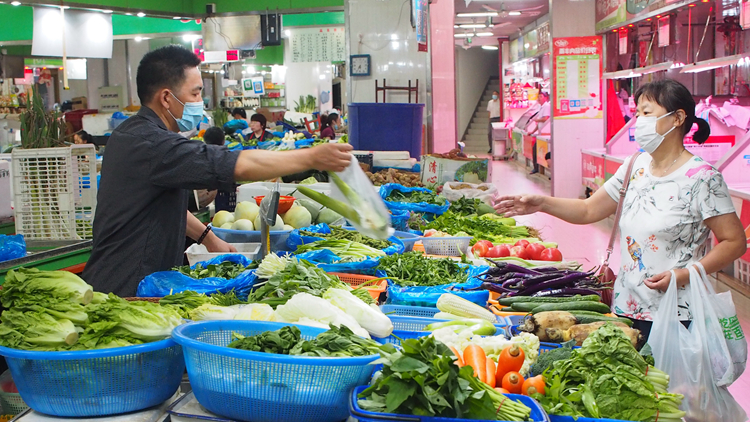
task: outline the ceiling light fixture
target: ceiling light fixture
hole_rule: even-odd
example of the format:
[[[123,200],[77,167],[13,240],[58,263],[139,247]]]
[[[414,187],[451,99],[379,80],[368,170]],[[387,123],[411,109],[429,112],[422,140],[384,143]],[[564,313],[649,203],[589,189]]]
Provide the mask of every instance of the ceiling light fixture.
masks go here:
[[[468,29],[475,28],[484,28],[488,26],[484,24],[461,24],[457,26],[460,28]]]
[[[467,33],[456,33],[455,35],[454,33],[454,38],[465,38],[473,36],[473,34]]]
[[[172,18],[174,19],[172,20],[181,20],[182,18],[178,16],[176,16]]]
[[[141,42],[143,39],[143,37],[137,36],[133,39],[137,42]]]
[[[480,32],[475,34],[477,35],[475,36],[480,37],[488,37],[493,36],[495,35],[491,32]]]
[[[602,79],[622,79],[635,78],[643,75],[640,73],[634,72],[634,69],[625,69],[625,70],[614,72],[608,72],[602,74]]]
[[[14,6],[18,6],[21,5],[21,2],[17,1],[12,1],[10,4]]]
[[[485,50],[497,50],[499,49],[498,46],[490,45],[483,45],[481,48]]]
[[[472,13],[459,13],[455,16],[460,17],[494,17],[498,16],[498,12],[474,12]]]
[[[519,11],[511,11],[507,13],[509,14],[507,15],[512,16],[519,16],[523,13]]]
[[[110,14],[113,13],[113,10],[107,9],[101,11],[106,14]]]
[[[138,17],[142,17],[141,18],[146,16],[147,15],[143,12],[138,12],[137,15]]]
[[[681,69],[681,73],[696,73],[700,72],[737,64],[741,61],[744,61],[746,57],[750,57],[747,52],[735,55],[724,57],[716,58],[686,65]]]

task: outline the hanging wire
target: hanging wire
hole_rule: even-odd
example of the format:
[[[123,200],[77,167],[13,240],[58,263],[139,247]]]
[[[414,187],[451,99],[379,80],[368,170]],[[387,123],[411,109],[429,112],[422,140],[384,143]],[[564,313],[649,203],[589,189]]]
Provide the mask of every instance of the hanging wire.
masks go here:
[[[709,11],[707,18],[706,25],[705,25],[703,33],[700,44],[695,56],[694,61],[695,62],[696,62],[699,56],[705,37],[709,24],[713,7],[714,6],[712,6]]]

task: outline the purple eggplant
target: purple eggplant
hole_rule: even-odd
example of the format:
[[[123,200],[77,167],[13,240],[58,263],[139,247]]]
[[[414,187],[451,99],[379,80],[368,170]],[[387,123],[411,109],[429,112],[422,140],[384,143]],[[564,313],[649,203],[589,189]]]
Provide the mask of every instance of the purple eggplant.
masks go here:
[[[511,271],[513,272],[530,274],[535,275],[541,274],[537,271],[517,265],[505,262],[500,262],[487,259],[491,262],[497,266],[497,267],[507,271]]]
[[[587,273],[574,273],[550,280],[544,281],[528,287],[521,290],[521,294],[525,296],[530,296],[538,292],[550,289],[557,289],[574,286],[581,278],[587,277]]]

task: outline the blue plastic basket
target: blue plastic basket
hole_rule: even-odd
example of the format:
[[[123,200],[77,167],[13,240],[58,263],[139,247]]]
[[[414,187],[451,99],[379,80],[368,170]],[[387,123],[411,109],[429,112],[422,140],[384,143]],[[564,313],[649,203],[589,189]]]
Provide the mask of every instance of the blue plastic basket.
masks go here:
[[[87,417],[113,415],[145,409],[162,403],[171,397],[179,387],[185,368],[185,364],[181,347],[170,339],[141,345],[98,350],[61,352],[33,352],[0,347],[0,355],[5,356],[14,381],[24,402],[35,411],[53,416],[66,417]]]
[[[225,229],[212,226],[212,230],[216,235],[218,237],[228,243],[261,243],[261,231],[248,231]],[[272,251],[290,251],[286,243],[292,230],[285,230],[281,231],[270,231],[270,237],[271,247]]]
[[[357,397],[368,386],[359,386],[352,391],[349,401],[349,409],[350,415],[360,422],[401,422],[405,421],[410,422],[491,422],[471,419],[465,419],[434,417],[430,417],[411,415],[382,413],[363,410],[358,406]],[[514,394],[506,394],[507,397],[515,401],[519,401],[529,407],[531,410],[530,420],[534,422],[550,422],[549,417],[541,406],[532,398],[526,396]],[[492,422],[499,422],[494,420]]]
[[[389,315],[423,317],[432,318],[441,310],[435,307],[423,307],[400,305],[381,305],[381,310],[384,314]]]
[[[379,355],[348,358],[329,358],[290,356],[232,349],[225,347],[231,342],[233,333],[249,336],[268,331],[274,331],[291,324],[255,321],[205,321],[189,323],[173,330],[173,339],[184,348],[186,365],[193,391],[200,404],[213,413],[234,419],[256,422],[278,422],[282,421],[321,422],[346,419],[348,395],[352,388],[367,382],[374,368],[371,364]],[[303,338],[311,339],[326,330],[312,327],[299,326]]]
[[[401,231],[395,231],[394,236],[398,237],[403,243],[405,247],[405,252],[409,252],[412,251],[416,242],[421,240],[423,238],[420,236],[412,233]]]
[[[423,330],[429,325],[433,323],[445,322],[449,320],[432,318],[388,315],[392,322],[394,327],[392,335],[385,338],[372,338],[383,344],[389,343],[398,345],[402,342],[399,339],[403,340],[417,338],[429,335],[431,332]],[[495,335],[506,335],[507,321],[503,320],[494,324],[497,330]]]

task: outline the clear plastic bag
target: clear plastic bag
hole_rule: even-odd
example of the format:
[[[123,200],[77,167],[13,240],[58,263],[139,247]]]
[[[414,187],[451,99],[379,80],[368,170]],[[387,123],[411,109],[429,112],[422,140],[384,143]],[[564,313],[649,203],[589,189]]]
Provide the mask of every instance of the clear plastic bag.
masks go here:
[[[670,285],[659,305],[648,342],[653,352],[656,366],[670,375],[670,392],[684,395],[681,409],[687,412],[685,422],[743,422],[747,420],[747,415],[725,387],[719,385],[718,379],[724,379],[732,366],[732,361],[717,313],[704,281],[697,269],[691,265],[690,270],[690,283],[687,288],[688,292],[688,301],[693,319],[689,329],[684,327],[678,318],[676,277],[673,271]]]

